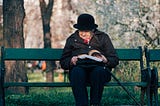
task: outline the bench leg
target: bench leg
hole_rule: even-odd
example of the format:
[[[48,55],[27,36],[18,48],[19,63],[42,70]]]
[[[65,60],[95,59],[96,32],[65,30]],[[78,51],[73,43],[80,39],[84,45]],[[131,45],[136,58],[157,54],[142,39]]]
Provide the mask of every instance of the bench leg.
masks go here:
[[[151,106],[153,105],[153,98],[154,92],[152,88],[151,87],[150,94],[150,98]]]
[[[155,104],[155,106],[158,106],[158,87],[154,92]]]
[[[151,103],[150,97],[150,93],[151,81],[151,72],[150,68],[145,68],[147,69],[142,70],[142,79],[141,77],[142,82],[147,82],[147,87],[141,87],[141,105],[143,106],[144,104],[144,99],[146,93],[147,102],[147,106],[151,106],[150,102]]]
[[[158,106],[158,93],[157,90],[159,90],[155,88],[151,88],[150,95],[151,106]]]
[[[151,71],[151,84],[150,93],[151,105],[156,106],[158,106],[158,72],[156,67],[154,67]]]
[[[150,86],[148,86],[146,90],[147,102],[147,106],[151,106],[151,102],[150,93]]]
[[[142,87],[141,90],[141,105],[143,106],[144,104],[144,97],[146,90],[146,88]]]
[[[4,68],[1,67],[0,74],[0,86],[1,84],[0,89],[0,106],[5,106],[5,94],[3,84],[4,86]]]
[[[144,97],[146,93],[147,101],[147,106],[152,106],[151,103],[151,97],[150,90],[150,86],[146,87],[142,87],[141,90],[141,105],[144,106]]]
[[[5,97],[3,85],[2,87],[1,85],[0,90],[0,106],[5,106]],[[4,84],[0,84],[2,85]]]

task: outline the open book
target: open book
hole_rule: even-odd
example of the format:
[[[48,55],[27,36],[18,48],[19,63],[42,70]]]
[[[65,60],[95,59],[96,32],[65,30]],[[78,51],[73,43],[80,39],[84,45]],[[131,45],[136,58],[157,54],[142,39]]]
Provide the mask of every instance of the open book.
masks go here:
[[[81,59],[89,59],[94,60],[99,62],[103,62],[101,61],[103,60],[97,57],[85,54],[81,55],[79,55],[78,58]]]

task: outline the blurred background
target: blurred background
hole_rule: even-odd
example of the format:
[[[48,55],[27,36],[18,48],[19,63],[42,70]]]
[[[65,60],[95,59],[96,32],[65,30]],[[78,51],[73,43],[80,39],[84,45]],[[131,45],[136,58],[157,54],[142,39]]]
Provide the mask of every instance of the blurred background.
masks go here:
[[[160,40],[159,34],[160,30],[159,19],[160,16],[159,11],[159,0],[54,0],[51,18],[50,21],[50,26],[51,38],[52,48],[63,48],[66,38],[74,31],[73,26],[76,22],[78,15],[82,13],[88,13],[92,14],[95,18],[96,22],[99,26],[98,29],[107,32],[110,36],[112,40],[115,47],[125,47],[125,48],[141,46],[150,46],[159,47],[159,38]],[[24,0],[25,15],[23,24],[25,29],[23,30],[25,47],[28,48],[44,48],[43,41],[43,30],[41,12],[40,5],[40,1],[44,1],[42,0]],[[1,31],[2,29],[2,23],[3,19],[2,8],[2,0],[1,1],[1,12],[0,10],[1,18],[0,17]],[[44,0],[47,6],[48,0]],[[1,42],[2,40],[2,31],[1,32]]]
[[[76,30],[72,27],[76,22],[79,15],[83,13],[87,13],[92,14],[95,18],[96,24],[99,24],[98,29],[105,32],[109,34],[115,48],[136,48],[139,46],[157,49],[160,48],[160,0],[3,0],[5,1],[0,0],[0,46],[15,48],[63,48],[67,37]],[[64,82],[64,70],[61,69],[58,62],[31,61],[26,62],[16,63],[7,63],[6,68],[7,69],[5,81],[8,82],[12,81],[14,82],[18,81],[23,82],[46,82]],[[140,80],[139,73],[139,67],[137,62],[122,62],[113,72],[117,77],[124,81],[136,80]],[[9,91],[21,93],[26,92],[26,89],[21,89],[13,88]],[[134,88],[133,91],[137,89],[138,88]],[[21,63],[24,65],[19,66]],[[25,66],[27,68],[22,68]],[[6,100],[10,100],[10,98]]]

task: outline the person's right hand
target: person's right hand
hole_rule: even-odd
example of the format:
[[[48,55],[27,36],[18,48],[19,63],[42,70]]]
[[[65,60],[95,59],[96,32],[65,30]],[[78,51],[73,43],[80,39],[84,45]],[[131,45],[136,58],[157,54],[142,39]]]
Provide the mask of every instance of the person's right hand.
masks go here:
[[[74,65],[76,65],[76,63],[78,60],[78,56],[73,56],[71,60],[71,64]]]

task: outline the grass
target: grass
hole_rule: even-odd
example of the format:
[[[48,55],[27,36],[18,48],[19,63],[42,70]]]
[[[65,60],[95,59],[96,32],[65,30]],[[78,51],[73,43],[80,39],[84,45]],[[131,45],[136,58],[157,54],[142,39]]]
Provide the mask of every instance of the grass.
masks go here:
[[[31,92],[27,95],[23,95],[19,94],[15,95],[8,95],[6,98],[6,102],[7,106],[10,106],[11,103],[14,106],[74,106],[75,104],[73,96],[71,89],[72,88],[53,88],[46,91],[46,89],[44,88],[33,88],[29,91]],[[106,87],[103,94],[102,101],[102,106],[110,105],[125,104],[134,104],[134,103],[131,99],[127,99],[125,98],[129,98],[125,93],[120,90],[122,89],[114,89],[114,92],[113,89],[109,87],[109,88]],[[116,93],[119,92],[119,94]]]
[[[27,74],[28,78],[28,82],[46,82],[46,75],[45,77],[46,73],[42,73],[41,70],[35,70],[34,73],[33,73],[29,71]],[[63,82],[64,80],[63,75],[64,74],[60,73],[55,72],[54,75],[54,81],[57,82]]]
[[[27,95],[10,95],[6,97],[6,103],[10,106],[10,104],[14,104],[18,106],[65,106],[74,105],[73,97],[70,89],[68,88],[54,88],[46,91],[46,89],[40,88],[33,88],[29,91],[31,92]]]
[[[31,87],[29,91],[29,94],[25,95],[19,94],[12,94],[6,93],[6,106],[75,106],[74,98],[70,86],[69,88],[65,87],[61,88],[56,88],[56,87],[49,89],[44,88],[46,87]],[[127,104],[127,106],[130,105],[136,105],[135,103],[127,94],[121,87],[105,87],[103,94],[101,103],[102,105],[103,106],[115,106],[123,105],[123,106]],[[37,71],[37,72],[32,73],[28,73],[29,82],[35,82],[39,81],[40,82],[44,82],[45,80],[45,79],[42,73]],[[134,94],[134,96],[139,103],[140,101],[140,88],[127,87],[127,89]],[[59,78],[59,74],[56,73],[55,76],[55,81],[60,81]],[[89,88],[88,91],[90,90]],[[159,96],[160,98],[160,95]]]
[[[30,89],[30,93],[27,95],[17,94],[11,95],[7,95],[6,98],[6,106],[75,106],[74,98],[72,93],[71,88],[65,88],[67,87],[61,88],[52,88],[48,90],[44,89],[46,88],[41,88],[37,87],[39,88],[32,88]],[[110,87],[105,87],[103,94],[101,104],[103,105],[101,106],[125,105],[136,105],[135,103],[121,88],[117,87],[116,88]],[[131,93],[135,93],[134,95],[136,99],[136,100],[140,101],[140,90],[136,90]],[[131,88],[127,88],[131,91],[132,90]]]

